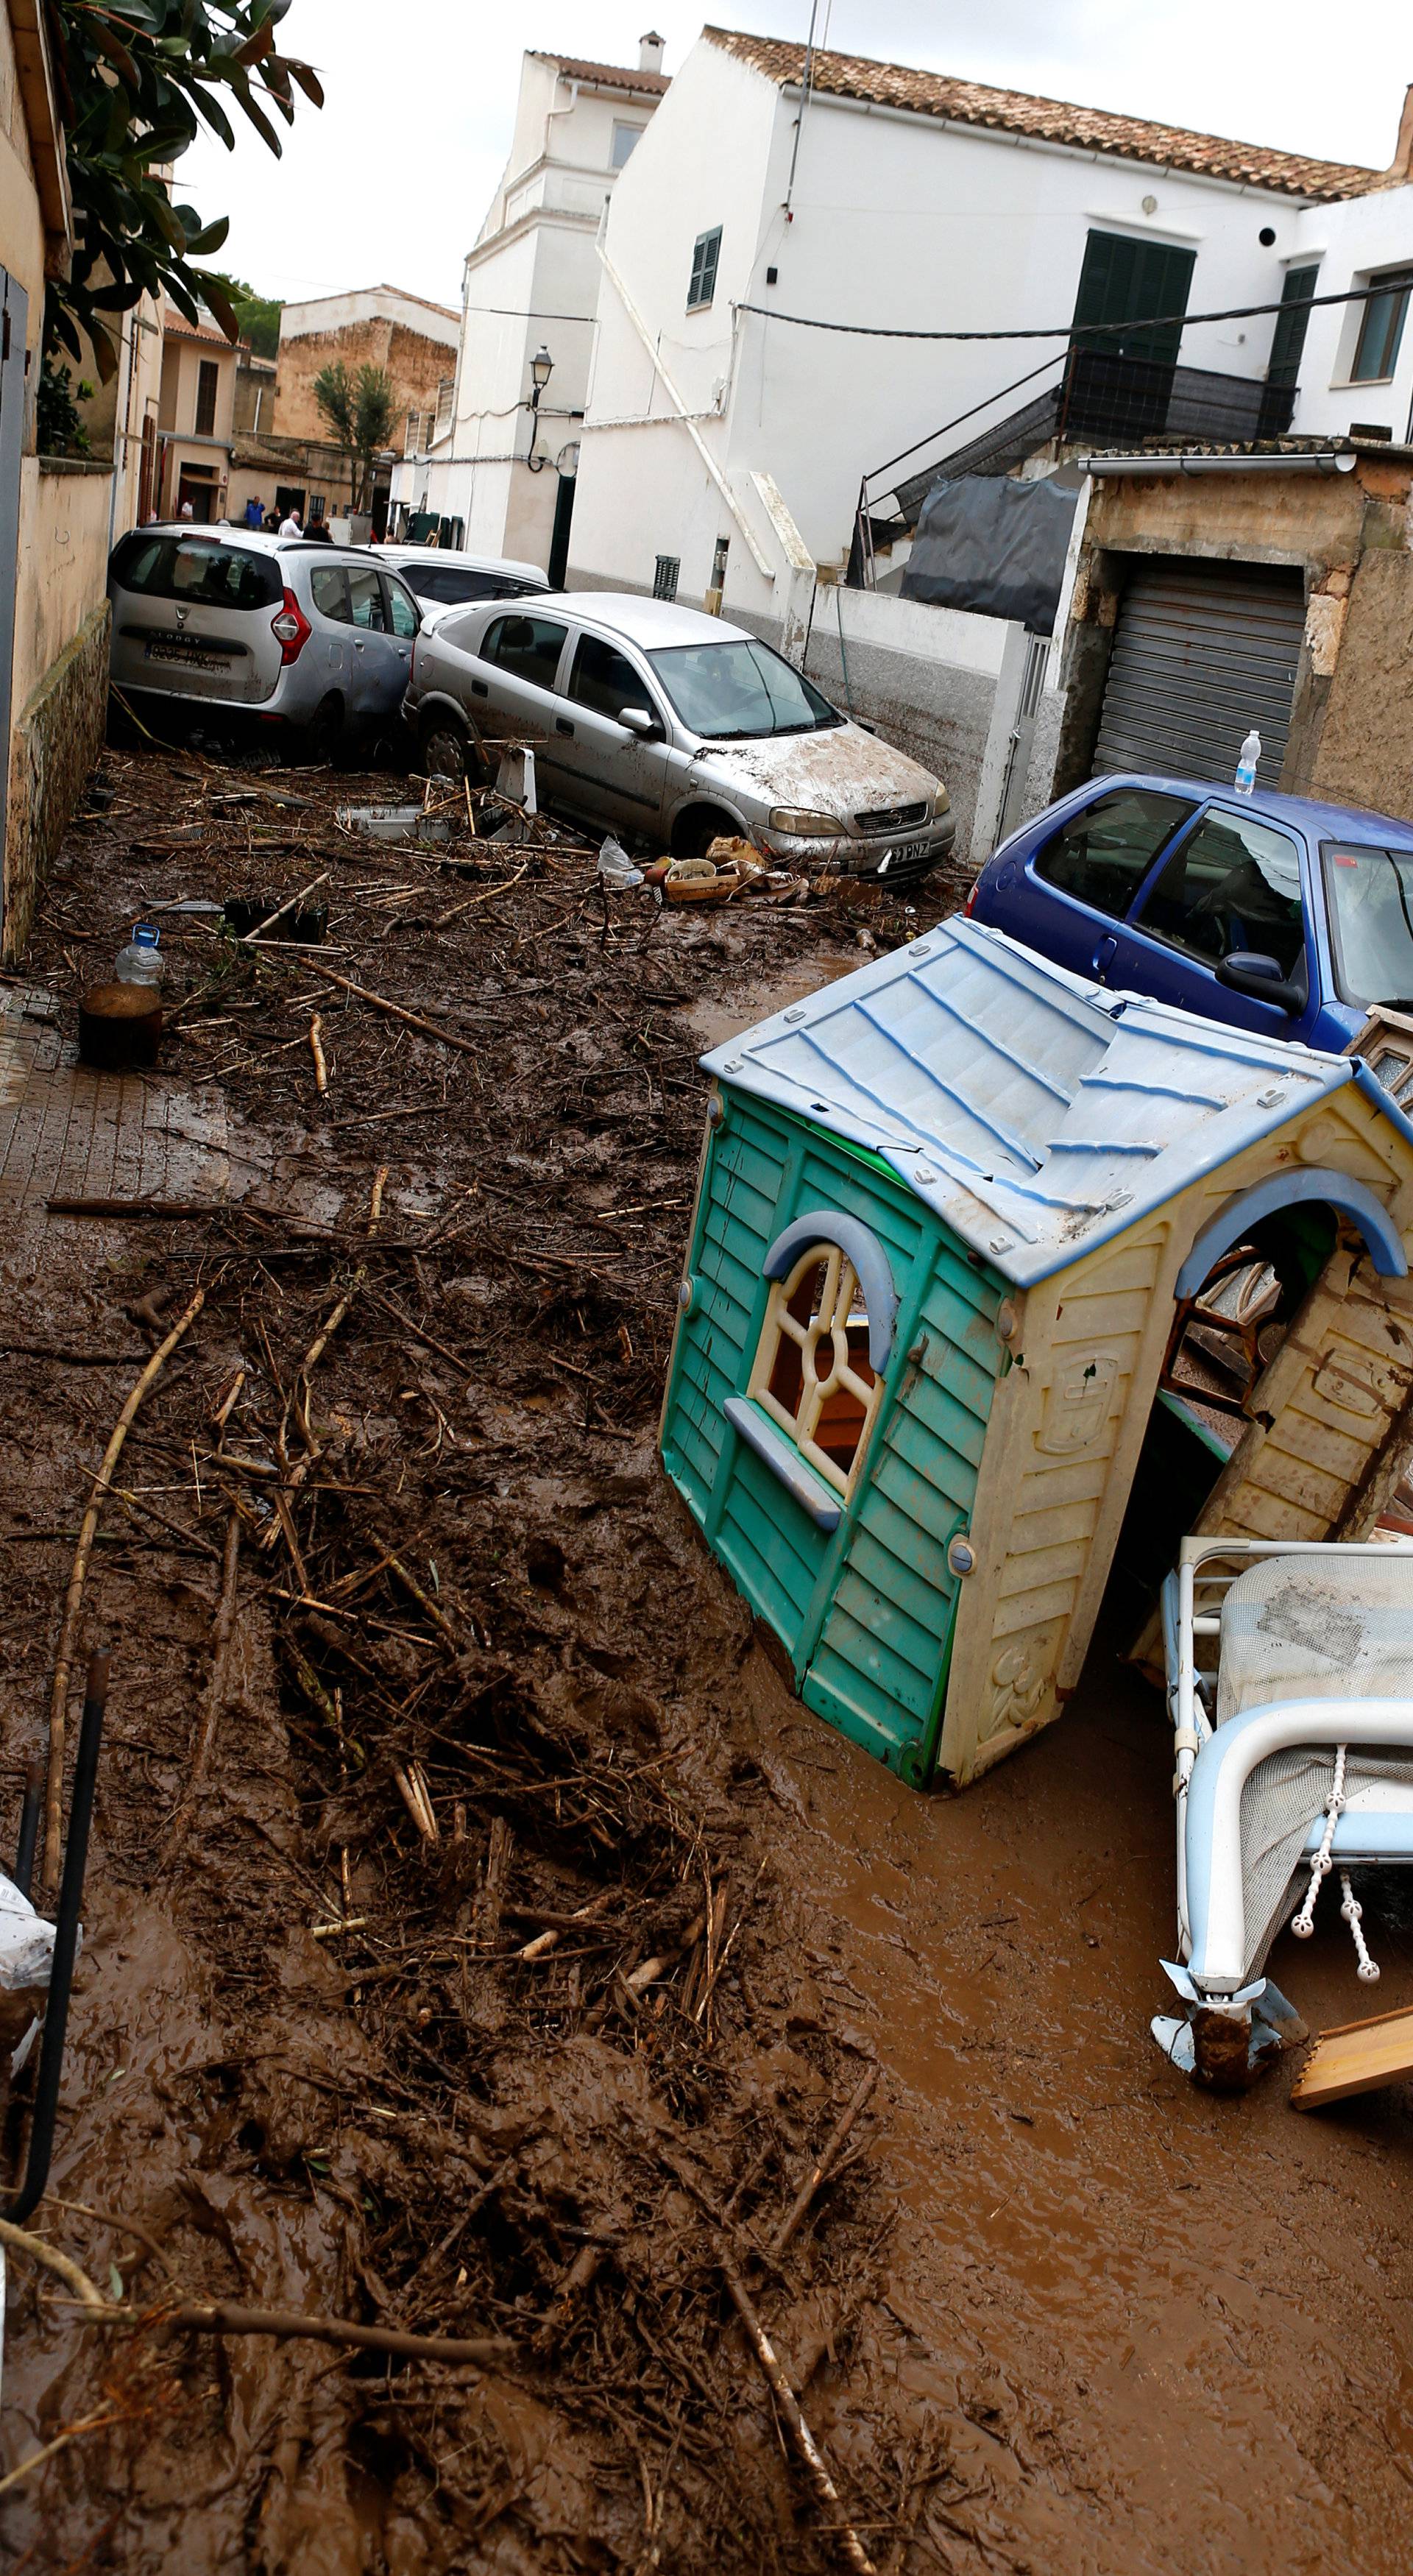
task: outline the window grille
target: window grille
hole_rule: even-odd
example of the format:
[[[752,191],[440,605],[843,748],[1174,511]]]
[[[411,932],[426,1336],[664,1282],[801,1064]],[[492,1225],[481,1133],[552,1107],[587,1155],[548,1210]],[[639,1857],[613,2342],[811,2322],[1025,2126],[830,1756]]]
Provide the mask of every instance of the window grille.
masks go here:
[[[803,1456],[836,1490],[847,1495],[883,1390],[869,1359],[869,1317],[855,1269],[838,1245],[821,1240],[808,1248],[786,1276],[772,1287],[749,1391],[751,1396],[795,1441]]]
[[[680,571],[680,559],[660,554],[656,558],[653,586],[653,597],[669,602],[676,601]]]

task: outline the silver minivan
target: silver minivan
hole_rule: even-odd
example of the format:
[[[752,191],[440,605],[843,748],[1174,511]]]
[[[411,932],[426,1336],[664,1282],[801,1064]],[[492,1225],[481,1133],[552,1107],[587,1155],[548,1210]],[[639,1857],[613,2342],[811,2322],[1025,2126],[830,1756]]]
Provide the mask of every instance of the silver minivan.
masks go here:
[[[702,852],[718,834],[743,834],[784,864],[803,870],[877,876],[893,887],[916,882],[949,851],[955,831],[947,790],[930,772],[839,712],[809,679],[752,633],[695,610],[635,595],[590,592],[428,613],[416,645],[408,707],[428,770],[476,765],[478,741],[510,736],[533,743],[540,797],[591,826],[686,855]]]
[[[110,560],[108,588],[112,606],[110,678],[121,695],[177,702],[213,715],[248,715],[265,724],[295,729],[331,750],[355,734],[396,721],[408,685],[421,612],[403,582],[366,551],[245,530],[176,524],[145,526],[121,541]]]

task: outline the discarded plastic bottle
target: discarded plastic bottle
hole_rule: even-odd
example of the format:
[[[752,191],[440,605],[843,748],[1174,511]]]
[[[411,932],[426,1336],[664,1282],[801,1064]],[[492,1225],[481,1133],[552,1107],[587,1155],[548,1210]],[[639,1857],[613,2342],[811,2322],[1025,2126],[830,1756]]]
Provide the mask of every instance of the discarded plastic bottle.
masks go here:
[[[643,884],[643,873],[633,865],[628,854],[614,834],[608,834],[603,843],[599,854],[598,871],[601,882],[607,891],[624,891]]]
[[[164,964],[159,952],[160,935],[157,928],[149,924],[137,923],[134,927],[131,941],[120,950],[116,962],[116,979],[120,982],[159,988]]]
[[[1235,792],[1245,797],[1252,794],[1256,781],[1256,772],[1262,749],[1259,733],[1253,728],[1247,735],[1241,746],[1235,778]]]

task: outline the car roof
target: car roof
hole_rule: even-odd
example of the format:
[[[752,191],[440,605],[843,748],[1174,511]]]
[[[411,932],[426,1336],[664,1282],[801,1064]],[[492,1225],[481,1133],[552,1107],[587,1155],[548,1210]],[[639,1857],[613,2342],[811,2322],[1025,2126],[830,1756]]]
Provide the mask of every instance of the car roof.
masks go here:
[[[510,576],[527,581],[537,587],[548,588],[547,576],[541,567],[525,561],[448,548],[383,542],[370,549],[400,569],[403,564],[426,562],[450,564],[454,567]]]
[[[699,611],[638,594],[598,591],[552,593],[555,608],[622,635],[647,650],[697,643],[756,640],[745,630]]]
[[[1336,804],[1256,787],[1249,796],[1239,799],[1244,810],[1299,829],[1314,839],[1333,837],[1347,842],[1383,846],[1391,840],[1405,846],[1413,846],[1413,822],[1355,806]],[[1222,781],[1192,779],[1155,773],[1115,772],[1091,780],[1086,791],[1131,786],[1188,797],[1234,799],[1235,788]]]
[[[327,562],[366,563],[377,555],[380,549],[339,545],[306,535],[295,538],[281,538],[275,533],[255,530],[236,523],[216,524],[193,521],[152,522],[128,532],[129,537],[177,536],[198,537],[220,544],[229,543],[244,551],[280,557],[300,552]],[[394,564],[383,568],[395,572]]]

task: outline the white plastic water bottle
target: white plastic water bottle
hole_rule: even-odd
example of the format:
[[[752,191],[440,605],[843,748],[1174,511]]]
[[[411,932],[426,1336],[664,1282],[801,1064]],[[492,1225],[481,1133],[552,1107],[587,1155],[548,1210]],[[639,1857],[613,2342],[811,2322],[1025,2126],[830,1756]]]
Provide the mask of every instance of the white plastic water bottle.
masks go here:
[[[117,981],[157,988],[160,984],[164,963],[159,954],[159,930],[152,925],[139,923],[134,925],[132,940],[118,952],[115,972]]]
[[[1244,796],[1251,796],[1255,785],[1257,767],[1261,754],[1261,743],[1259,733],[1253,728],[1248,733],[1241,746],[1235,778],[1235,793]]]

